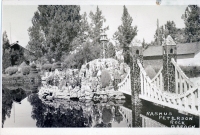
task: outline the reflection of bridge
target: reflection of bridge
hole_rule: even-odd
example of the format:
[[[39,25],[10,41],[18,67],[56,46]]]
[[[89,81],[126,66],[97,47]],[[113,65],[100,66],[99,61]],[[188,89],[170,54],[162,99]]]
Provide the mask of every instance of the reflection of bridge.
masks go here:
[[[123,106],[120,106],[119,110],[121,114],[122,114],[124,119],[125,119],[126,122],[128,127],[132,127],[132,110],[129,109]]]
[[[138,88],[140,89],[139,98],[145,100],[158,104],[179,110],[184,112],[189,113],[196,115],[200,115],[200,94],[199,89],[200,91],[200,86],[195,86],[188,78],[177,64],[175,61],[176,59],[176,44],[167,44],[168,43],[170,42],[166,41],[166,44],[163,48],[163,66],[152,80],[148,77],[145,71],[141,62],[142,62],[141,55],[142,52],[139,52],[140,49],[136,48],[137,49],[134,56],[135,60],[133,65],[134,69],[133,72],[134,84],[132,85],[137,85],[137,81],[139,87],[135,87],[133,88],[133,92],[137,90],[134,88]],[[131,78],[130,69],[129,72],[122,82],[118,84],[119,91],[129,95],[132,95],[131,86]],[[168,40],[172,40],[170,36]],[[169,43],[173,43],[172,41]]]
[[[142,127],[166,127],[166,126],[152,119],[141,114],[140,113],[140,117],[142,117]]]
[[[145,127],[166,127],[166,126],[148,117],[141,114],[140,113],[140,117],[142,118],[142,125],[140,126]],[[125,123],[126,122],[128,127],[132,127],[132,116],[133,118],[132,110],[127,108],[123,106],[120,106],[119,110],[121,114],[122,114],[124,119],[125,119]]]

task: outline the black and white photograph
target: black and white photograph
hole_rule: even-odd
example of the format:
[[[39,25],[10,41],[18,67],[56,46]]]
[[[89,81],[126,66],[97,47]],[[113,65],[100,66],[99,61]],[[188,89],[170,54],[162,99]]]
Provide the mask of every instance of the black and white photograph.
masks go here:
[[[1,70],[2,82],[1,128],[74,128],[112,128],[185,128],[199,128],[200,118],[200,5],[162,5],[162,0],[155,0],[155,5],[135,5],[123,4],[119,5],[85,4],[41,4],[26,5],[2,4],[2,48],[2,66]]]

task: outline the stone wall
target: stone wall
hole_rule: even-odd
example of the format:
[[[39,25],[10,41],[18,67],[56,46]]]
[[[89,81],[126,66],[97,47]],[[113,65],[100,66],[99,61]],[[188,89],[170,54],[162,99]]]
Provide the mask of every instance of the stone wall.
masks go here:
[[[176,86],[175,79],[175,68],[171,62],[171,60],[173,57],[176,61],[176,54],[168,54],[168,57],[167,54],[164,54],[163,57],[163,74],[162,72],[164,79],[163,77],[164,81],[164,91],[168,91],[174,93],[175,93],[175,86],[176,88],[175,84]]]
[[[141,92],[141,86],[140,73],[140,69],[137,63],[137,60],[138,58],[143,65],[143,55],[136,55],[134,56],[132,61],[133,65],[131,69],[131,83],[132,95],[131,100],[132,98],[132,111],[133,109],[132,113],[133,123],[132,122],[133,127],[140,127],[142,120],[140,116],[141,112],[142,104],[140,97],[139,99],[139,95]]]

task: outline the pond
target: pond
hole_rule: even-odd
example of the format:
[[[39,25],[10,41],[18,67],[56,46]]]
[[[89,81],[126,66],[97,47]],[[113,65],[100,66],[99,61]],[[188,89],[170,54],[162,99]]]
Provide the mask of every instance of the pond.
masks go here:
[[[89,100],[83,102],[76,100],[68,100],[58,99],[51,101],[46,101],[39,98],[37,91],[41,86],[38,85],[38,87],[34,86],[32,90],[25,90],[19,87],[3,86],[2,93],[2,125],[4,128],[11,127],[190,127],[199,127],[199,119],[197,116],[189,115],[184,114],[173,109],[160,106],[151,103],[146,101],[141,100],[141,103],[137,105],[131,105],[131,96],[125,95],[126,100],[117,100],[105,102],[103,101],[93,102],[95,101]]]

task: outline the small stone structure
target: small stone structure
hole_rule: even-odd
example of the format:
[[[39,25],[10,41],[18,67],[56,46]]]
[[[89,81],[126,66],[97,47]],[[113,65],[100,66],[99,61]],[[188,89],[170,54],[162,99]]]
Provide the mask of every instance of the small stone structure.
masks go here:
[[[142,105],[141,100],[139,97],[140,91],[141,93],[141,88],[140,73],[140,69],[137,63],[137,59],[138,60],[143,64],[143,51],[142,44],[138,44],[134,46],[132,46],[131,51],[132,58],[131,63],[131,89],[132,93],[131,95],[132,105],[132,109],[136,111],[132,111],[132,115],[133,121],[132,125],[135,127],[142,124],[140,123],[142,122],[140,117]],[[137,108],[137,110],[134,109]],[[135,119],[136,118],[138,119]]]
[[[177,56],[177,51],[176,44],[170,35],[168,35],[168,36],[164,42],[163,45],[163,71],[164,87],[164,91],[168,91],[174,93],[175,93],[175,68],[171,62],[171,60],[173,57],[176,62]]]

